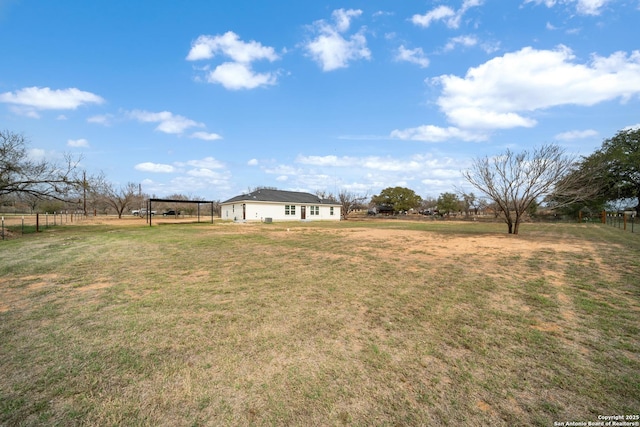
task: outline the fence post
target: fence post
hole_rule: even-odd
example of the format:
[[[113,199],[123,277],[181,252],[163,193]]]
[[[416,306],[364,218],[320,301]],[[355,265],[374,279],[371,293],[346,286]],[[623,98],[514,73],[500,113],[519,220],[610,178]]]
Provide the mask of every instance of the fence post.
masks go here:
[[[41,231],[39,229],[39,213],[36,213],[36,232],[37,232]]]
[[[22,215],[21,227],[22,233],[23,235],[24,233],[24,215]]]
[[[623,213],[623,225],[624,223],[623,230],[625,230],[626,232],[627,226],[627,218],[626,213]]]
[[[4,227],[4,216],[2,216],[1,219],[1,232],[2,240],[6,239],[5,238]]]

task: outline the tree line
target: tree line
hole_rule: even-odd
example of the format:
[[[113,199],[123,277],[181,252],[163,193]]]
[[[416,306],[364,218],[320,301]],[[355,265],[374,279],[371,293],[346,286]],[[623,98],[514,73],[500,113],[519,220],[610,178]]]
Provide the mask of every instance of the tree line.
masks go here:
[[[412,190],[404,187],[388,187],[372,197],[370,204],[385,212],[399,213],[415,210],[447,216],[454,212],[460,212],[468,216],[482,208],[492,210],[496,217],[504,220],[509,234],[518,234],[523,219],[533,214],[541,207],[562,215],[594,215],[604,210],[634,210],[636,217],[640,212],[640,127],[620,130],[616,135],[605,140],[600,148],[590,155],[577,158],[566,154],[565,150],[553,143],[516,153],[509,149],[496,156],[476,158],[469,169],[462,171],[463,176],[479,195],[461,190],[443,193],[436,199],[423,199]]]
[[[40,212],[80,212],[84,214],[103,213],[115,213],[120,217],[131,209],[140,209],[146,205],[145,201],[156,196],[143,193],[139,185],[131,182],[119,186],[108,181],[102,173],[96,175],[90,174],[80,168],[82,158],[64,154],[62,162],[51,159],[34,159],[29,155],[28,141],[24,135],[6,130],[0,130],[0,204],[5,210],[10,207],[21,211]],[[172,194],[168,199],[197,201],[199,198],[181,194]],[[185,204],[179,208],[183,214],[192,214],[197,207],[192,204]],[[219,207],[219,203],[215,203],[214,210]]]
[[[436,199],[423,199],[412,190],[404,187],[388,187],[372,197],[358,195],[345,190],[335,195],[321,191],[317,192],[318,196],[340,202],[345,220],[354,210],[369,207],[393,213],[407,212],[413,210],[444,215],[462,211],[467,216],[489,206],[507,225],[508,233],[518,234],[521,221],[541,206],[561,214],[576,215],[581,212],[592,214],[607,209],[633,208],[637,215],[640,211],[640,128],[623,129],[612,137],[604,140],[601,147],[590,155],[578,158],[569,155],[556,144],[548,144],[518,153],[508,150],[496,156],[476,158],[469,169],[462,171],[463,177],[479,194],[458,190],[443,193]],[[34,160],[29,156],[27,139],[22,134],[0,129],[0,205],[27,205],[31,210],[56,211],[114,211],[120,218],[128,209],[144,206],[144,201],[155,196],[143,194],[138,184],[130,183],[120,186],[111,183],[102,175],[89,175],[79,167],[82,159],[66,154],[60,162],[46,159]],[[167,198],[178,200],[197,200],[199,198],[176,194]],[[185,204],[185,212],[195,207]]]

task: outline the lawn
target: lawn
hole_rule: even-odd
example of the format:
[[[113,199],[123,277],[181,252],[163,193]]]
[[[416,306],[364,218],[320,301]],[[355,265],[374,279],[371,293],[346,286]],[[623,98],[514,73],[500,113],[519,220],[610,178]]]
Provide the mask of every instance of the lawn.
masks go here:
[[[639,414],[640,410],[640,235],[603,225],[557,224],[523,224],[519,236],[507,236],[504,224],[437,222],[366,221],[333,223],[215,224],[168,224],[151,227],[133,221],[127,224],[87,222],[56,227],[0,242],[0,425],[242,425],[548,425],[570,421],[598,421],[598,415]]]

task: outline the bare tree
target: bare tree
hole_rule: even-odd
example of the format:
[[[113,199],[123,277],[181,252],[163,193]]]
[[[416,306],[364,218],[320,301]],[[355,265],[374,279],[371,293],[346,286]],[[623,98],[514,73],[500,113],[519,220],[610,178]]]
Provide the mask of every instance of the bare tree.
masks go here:
[[[138,184],[130,182],[122,187],[116,187],[112,184],[104,180],[103,179],[97,187],[97,192],[104,201],[104,202],[115,210],[119,218],[121,218],[123,212],[134,202],[138,199]]]
[[[342,190],[338,195],[338,201],[341,205],[341,211],[342,219],[347,219],[349,214],[358,207],[363,204],[368,197],[366,196],[358,196],[346,190]]]
[[[574,162],[572,158],[566,156],[561,148],[552,144],[517,153],[508,150],[503,154],[492,158],[486,157],[474,160],[471,169],[462,172],[469,183],[483,193],[496,204],[497,209],[502,215],[504,220],[507,225],[509,234],[518,234],[520,224],[525,214],[533,203],[554,192],[564,193],[563,187],[569,188],[574,184],[573,179],[565,179],[570,171]],[[581,197],[578,193],[574,197]]]
[[[465,213],[465,218],[469,218],[472,209],[476,215],[478,208],[476,202],[476,197],[473,192],[467,193],[463,191],[458,191],[458,195],[459,195],[462,207]]]
[[[13,193],[32,196],[41,199],[48,199],[65,200],[71,192],[82,188],[83,178],[78,176],[78,171],[77,167],[81,159],[76,159],[68,155],[64,155],[64,164],[59,164],[46,160],[37,160],[31,159],[27,150],[27,140],[23,135],[6,130],[0,132],[0,197]]]
[[[316,190],[314,194],[323,200],[327,200],[329,201],[336,202],[338,201],[334,195],[328,191],[326,190]]]
[[[32,212],[36,212],[35,211],[41,199],[31,194],[26,193],[28,194],[22,194],[18,196],[29,208],[31,213]]]

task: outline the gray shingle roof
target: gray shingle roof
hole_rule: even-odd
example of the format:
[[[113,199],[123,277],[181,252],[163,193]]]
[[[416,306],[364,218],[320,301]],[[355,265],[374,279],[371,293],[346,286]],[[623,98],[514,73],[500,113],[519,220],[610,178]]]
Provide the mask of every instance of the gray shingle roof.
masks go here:
[[[317,196],[309,193],[268,189],[259,189],[247,194],[240,195],[227,200],[221,203],[223,204],[247,201],[281,202],[283,203],[312,204],[339,205],[339,203],[326,199],[321,199]]]

